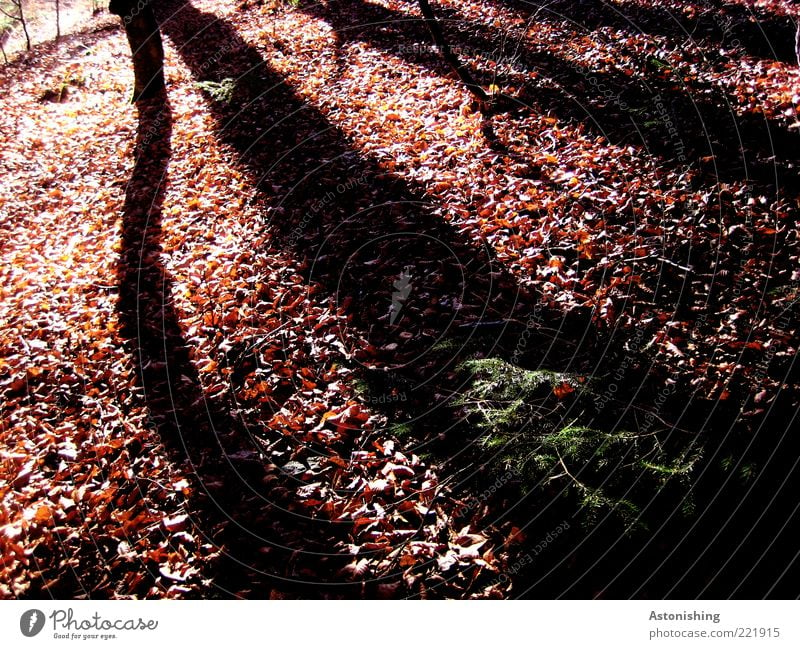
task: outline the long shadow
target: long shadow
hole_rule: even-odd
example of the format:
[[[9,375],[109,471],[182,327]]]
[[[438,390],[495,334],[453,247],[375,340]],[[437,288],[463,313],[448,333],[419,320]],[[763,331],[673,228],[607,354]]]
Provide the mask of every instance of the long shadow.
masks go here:
[[[367,347],[356,355],[359,359],[403,363],[417,357],[426,343],[433,344],[444,333],[464,324],[507,318],[531,305],[532,295],[523,295],[516,281],[494,261],[492,250],[466,238],[436,213],[436,206],[424,200],[424,191],[356,152],[345,136],[269,67],[256,48],[246,43],[226,21],[202,12],[187,3],[172,2],[162,10],[162,27],[197,80],[206,88],[231,82],[235,87],[231,98],[214,99],[213,92],[207,95],[221,138],[235,149],[260,190],[260,198],[267,200],[268,227],[276,237],[276,245],[306,260],[307,282],[322,285],[338,307],[346,304],[352,329],[364,334]],[[396,284],[406,268],[414,288],[402,301],[402,318],[390,314]],[[216,49],[226,54],[209,65]]]
[[[478,350],[485,355],[509,355],[535,302],[494,260],[491,251],[470,241],[437,213],[436,206],[425,202],[422,190],[381,168],[380,164],[356,152],[344,136],[325,116],[299,96],[226,21],[178,0],[161,6],[159,19],[164,32],[207,95],[210,111],[216,120],[218,136],[234,150],[253,180],[277,246],[306,261],[305,280],[347,317],[341,341],[346,350],[342,362],[351,364],[371,380],[366,402],[377,403],[401,393],[416,404],[411,418],[431,436],[464,434],[453,427],[448,401],[437,396],[458,393],[464,380],[452,368]],[[533,331],[529,339],[532,362],[552,364],[569,369],[582,336],[586,337],[584,354],[591,353],[592,329],[585,318],[574,314],[572,322],[544,309],[540,317],[560,332],[559,346],[552,346],[552,335]],[[448,440],[465,449],[472,440],[463,437]],[[349,457],[353,448],[341,447],[341,457]],[[441,352],[441,343],[448,343],[450,351]],[[299,443],[314,445],[299,434]],[[473,460],[464,452],[465,462]]]
[[[483,355],[507,355],[520,331],[516,326],[534,311],[535,297],[524,293],[493,259],[490,251],[467,240],[423,199],[423,192],[352,149],[343,133],[299,95],[266,62],[257,48],[244,41],[230,23],[179,0],[160,5],[160,23],[196,80],[204,85],[219,137],[236,152],[258,190],[276,246],[306,260],[305,280],[346,318],[340,341],[351,364],[361,365],[363,372],[385,375],[382,397],[400,390],[418,394],[426,424],[447,426],[446,399],[435,400],[436,393],[456,392],[462,387],[451,368],[474,351],[477,342]],[[571,596],[594,594],[613,579],[623,559],[592,567],[594,557],[604,543],[611,543],[617,557],[631,556],[631,542],[616,543],[617,536],[596,534],[597,544],[572,553],[572,544],[562,547],[568,561],[552,573],[542,593],[562,593],[574,570],[587,569],[587,574],[572,585]],[[532,351],[525,361],[531,366],[545,365],[567,371],[582,357],[598,368],[602,363],[593,340],[577,343],[588,328],[582,317],[572,326],[558,330],[557,356],[547,356],[553,339],[543,334],[528,341]],[[636,566],[658,566],[663,548],[681,537],[682,527],[676,523]],[[608,595],[629,595],[644,583],[640,572],[618,581]],[[671,572],[651,592],[666,593],[675,582]],[[439,344],[448,338],[455,339],[455,351],[442,354]],[[558,316],[542,314],[543,323],[559,328]],[[475,332],[490,332],[485,341],[475,341]]]
[[[339,337],[343,353],[339,361],[366,372],[378,368],[403,376],[414,386],[404,389],[431,392],[431,386],[448,383],[447,371],[460,360],[458,352],[445,359],[431,353],[438,342],[448,336],[468,340],[482,321],[499,322],[499,339],[508,323],[533,301],[495,262],[490,251],[469,241],[441,219],[433,206],[425,201],[423,192],[359,154],[348,143],[346,137],[269,67],[256,48],[246,43],[229,23],[179,0],[158,6],[161,28],[205,92],[221,140],[231,147],[248,173],[269,222],[253,226],[270,230],[275,249],[290,250],[296,258],[305,260],[304,281],[344,316]],[[302,430],[292,434],[265,432],[262,447],[293,440],[293,457],[320,456],[331,451]],[[309,546],[315,540],[326,541],[331,555],[349,539],[328,530],[332,525],[346,532],[350,524],[315,520],[301,533]],[[295,546],[303,556],[299,561],[312,581],[337,582],[336,569],[318,570],[302,541]],[[354,442],[364,443],[357,438],[336,443],[340,457],[350,458]],[[287,486],[292,495],[307,485],[300,479]],[[167,346],[181,348],[184,342],[176,339]],[[160,268],[151,284],[163,280]],[[234,358],[234,375],[241,369]],[[254,367],[242,370],[239,380]],[[444,407],[439,404],[430,404],[430,410]],[[368,596],[375,584],[366,584]],[[258,251],[268,256],[272,249]]]
[[[788,493],[788,485],[795,471],[790,458],[795,457],[793,441],[781,438],[779,459],[770,456],[774,448],[769,441],[749,447],[749,440],[724,441],[724,448],[743,465],[752,462],[766,471],[754,485],[743,485],[719,468],[714,431],[726,431],[737,425],[738,408],[713,406],[711,420],[706,403],[687,408],[678,398],[664,411],[683,412],[682,422],[706,422],[706,461],[702,463],[702,475],[692,490],[703,516],[696,524],[683,525],[680,514],[639,549],[624,541],[606,548],[603,532],[586,535],[601,561],[587,569],[587,556],[573,550],[583,541],[577,537],[552,554],[562,561],[560,570],[532,569],[533,595],[584,596],[588,593],[615,597],[646,594],[650,596],[727,596],[731,593],[793,593],[790,575],[792,551],[782,525],[797,514],[775,504],[774,493]],[[649,117],[659,124],[645,128],[654,149],[668,155],[659,126],[680,124],[684,141],[693,143],[697,134],[707,134],[717,158],[714,178],[728,177],[752,180],[755,174],[750,159],[737,153],[742,142],[763,157],[773,152],[765,135],[772,126],[757,120],[741,120],[712,102],[696,108],[690,95],[677,91],[669,80],[656,80],[653,86],[635,86],[623,75],[603,74],[597,77],[617,92],[618,102],[651,110],[655,96],[665,106]],[[340,0],[336,3],[307,5],[304,9],[329,22],[342,40],[363,41],[417,63],[421,61],[436,73],[446,70],[435,52],[420,51],[419,43],[427,42],[423,29],[407,16],[361,0]],[[586,123],[587,116],[596,120],[595,127],[602,132],[646,122],[649,115],[637,115],[636,122],[618,106],[594,108],[591,88],[585,73],[547,53],[511,46],[521,62],[539,68],[570,92],[529,87],[531,103]],[[440,10],[456,46],[464,52],[496,53],[501,34],[477,25],[466,25],[457,15]],[[785,398],[762,423],[759,430],[778,429],[793,417],[792,404]],[[558,526],[557,512],[537,513],[544,528]],[[776,179],[772,164],[761,164],[759,177],[768,183]],[[653,378],[642,374],[630,378],[631,393]],[[613,360],[594,357],[598,369],[615,366]],[[526,359],[529,367],[540,366],[535,352]],[[702,149],[688,150],[687,159],[708,153]],[[743,579],[739,567],[759,566]],[[727,534],[719,535],[719,520],[727,521]],[[555,361],[548,366],[562,369],[570,364]],[[789,160],[795,159],[795,150],[790,147],[785,150]],[[763,502],[774,503],[764,517]],[[655,502],[650,508],[651,514],[660,510]],[[765,557],[773,558],[769,570]],[[759,530],[745,535],[741,530]],[[649,401],[641,392],[642,403]]]
[[[172,113],[165,95],[137,103],[139,114],[136,144],[136,162],[126,189],[123,217],[122,248],[118,265],[119,300],[118,307],[122,336],[129,342],[142,397],[149,413],[149,424],[157,431],[171,457],[194,482],[189,507],[196,530],[222,551],[213,566],[213,586],[219,597],[264,596],[272,591],[317,596],[320,592],[314,585],[297,582],[284,568],[296,551],[315,553],[324,559],[324,534],[316,524],[314,534],[307,532],[308,523],[291,516],[278,496],[288,482],[267,462],[259,461],[243,424],[230,414],[229,406],[207,398],[172,300],[173,283],[162,261],[162,206],[166,189],[171,151]],[[314,566],[314,556],[307,561]]]
[[[466,20],[452,9],[442,7],[436,8],[454,48],[465,60],[476,55],[479,61],[497,60],[502,65],[499,73],[482,68],[480,63],[469,66],[479,82],[522,85],[516,96],[520,107],[529,106],[579,123],[615,144],[645,146],[650,153],[661,158],[659,165],[698,166],[711,180],[763,182],[768,185],[797,181],[792,167],[800,141],[800,135],[773,120],[755,115],[736,115],[729,97],[710,83],[686,88],[663,70],[667,66],[653,57],[640,61],[646,76],[635,79],[619,72],[600,71],[564,60],[544,49],[536,49],[498,29]],[[301,5],[302,10],[329,23],[342,41],[364,42],[442,75],[450,72],[438,54],[424,43],[430,42],[421,19],[362,0],[339,0],[333,3],[313,3]],[[503,62],[512,62],[516,72],[501,69]],[[537,81],[525,78],[535,71]],[[536,9],[525,5],[531,13]]]

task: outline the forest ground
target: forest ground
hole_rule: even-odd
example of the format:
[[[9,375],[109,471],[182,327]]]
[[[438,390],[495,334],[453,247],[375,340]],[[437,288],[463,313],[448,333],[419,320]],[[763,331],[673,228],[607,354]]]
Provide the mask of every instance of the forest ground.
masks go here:
[[[513,0],[449,0],[436,4],[456,51],[491,91],[513,98],[482,108],[442,63],[412,2],[347,0],[300,4],[174,0],[161,6],[169,97],[132,106],[129,52],[117,20],[101,15],[59,43],[42,45],[0,70],[4,143],[0,192],[0,395],[1,595],[8,597],[419,597],[775,595],[797,589],[789,524],[796,515],[797,345],[800,73],[793,52],[793,24],[776,3],[553,2],[540,7]]]

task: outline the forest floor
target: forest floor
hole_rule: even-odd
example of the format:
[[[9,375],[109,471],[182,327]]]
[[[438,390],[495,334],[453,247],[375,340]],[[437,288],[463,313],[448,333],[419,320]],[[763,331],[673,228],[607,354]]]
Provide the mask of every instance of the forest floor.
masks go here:
[[[161,5],[169,97],[130,105],[132,78],[127,42],[116,18],[98,15],[79,32],[0,68],[3,150],[0,178],[0,552],[0,595],[7,597],[462,597],[782,594],[796,585],[788,523],[796,514],[798,374],[800,75],[794,55],[794,24],[777,3],[548,2],[445,0],[436,5],[455,50],[487,89],[506,98],[481,107],[441,61],[413,2],[350,0],[300,4],[172,0]]]
[[[54,39],[58,30],[56,23],[55,4],[52,0],[22,0],[23,12],[32,46],[43,44]],[[67,35],[81,30],[89,18],[103,10],[104,5],[93,0],[62,0],[58,11],[60,15],[59,26],[61,35]],[[11,59],[26,50],[26,38],[20,22],[4,15],[0,20],[0,35],[7,58]],[[13,16],[17,16],[18,9],[5,0],[0,7]]]

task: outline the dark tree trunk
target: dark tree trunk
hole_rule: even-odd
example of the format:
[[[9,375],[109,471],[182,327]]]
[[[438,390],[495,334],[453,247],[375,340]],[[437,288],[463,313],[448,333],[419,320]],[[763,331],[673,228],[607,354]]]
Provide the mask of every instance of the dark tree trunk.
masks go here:
[[[155,96],[164,91],[163,48],[160,31],[151,6],[152,0],[110,0],[109,12],[120,17],[124,26],[131,51],[135,78],[133,102]]]

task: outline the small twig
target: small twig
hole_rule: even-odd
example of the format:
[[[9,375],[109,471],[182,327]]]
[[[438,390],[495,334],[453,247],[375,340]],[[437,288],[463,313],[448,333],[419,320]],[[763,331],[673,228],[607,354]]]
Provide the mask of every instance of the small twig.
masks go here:
[[[634,257],[623,259],[621,263],[633,263],[653,259],[660,262],[670,265],[686,272],[694,272],[693,268],[687,266],[683,266],[669,259],[663,257],[659,257],[653,258],[649,256],[642,256],[638,257]]]
[[[586,485],[580,481],[569,471],[560,454],[556,449],[556,454],[558,458],[559,462],[564,470],[564,472],[581,490],[585,492],[589,491]]]

